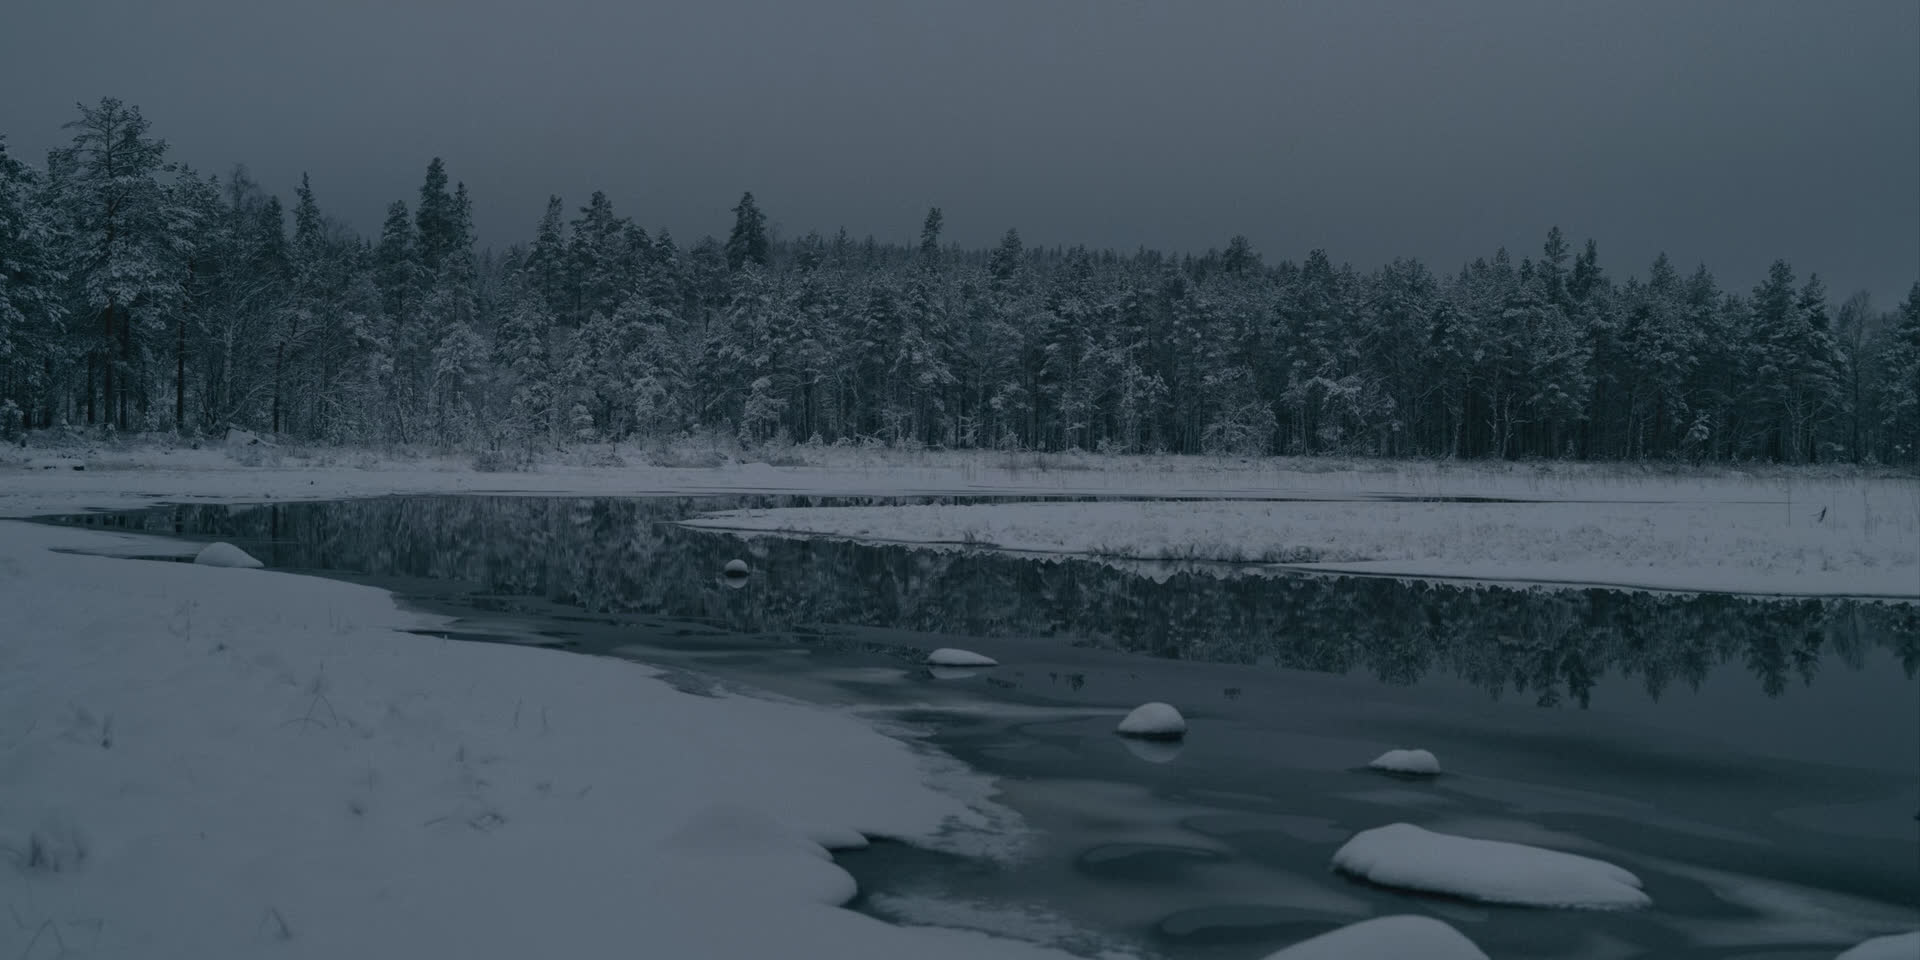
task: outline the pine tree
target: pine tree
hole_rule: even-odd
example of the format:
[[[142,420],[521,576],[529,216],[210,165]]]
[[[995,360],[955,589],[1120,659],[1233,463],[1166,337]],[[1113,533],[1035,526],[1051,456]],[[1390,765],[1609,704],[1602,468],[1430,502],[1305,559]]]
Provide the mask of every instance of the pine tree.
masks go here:
[[[8,153],[5,140],[0,136],[0,436],[33,428],[36,409],[51,413],[45,395],[52,385],[49,370],[56,361],[63,311],[58,290],[65,281],[54,254],[55,229],[39,196],[40,178]]]
[[[169,249],[172,214],[160,177],[172,171],[165,159],[166,143],[148,136],[149,125],[138,110],[110,97],[93,106],[80,105],[81,117],[65,126],[74,132],[71,146],[55,151],[48,163],[55,173],[64,232],[71,245],[67,256],[70,282],[76,286],[74,301],[96,321],[97,336],[88,350],[87,422],[105,421],[125,430],[130,426],[128,396],[134,384],[137,332],[165,309],[179,290],[179,277]],[[99,382],[97,409],[91,383]]]
[[[436,156],[430,161],[419,194],[415,215],[416,254],[422,271],[430,276],[438,272],[445,258],[462,245],[459,225],[460,209],[455,197],[448,192],[449,179],[442,159]]]
[[[1913,462],[1920,453],[1920,281],[1913,285],[1884,334],[1884,349],[1880,375],[1875,392],[1889,459],[1899,462]]]
[[[573,298],[568,292],[570,272],[566,243],[562,234],[564,205],[558,194],[549,198],[544,214],[537,226],[534,240],[528,250],[524,266],[532,291],[541,297],[547,310],[556,314],[574,307]]]
[[[749,264],[764,267],[769,263],[769,244],[765,215],[757,208],[752,192],[746,192],[733,210],[735,223],[725,246],[726,263],[729,270],[738,270]]]
[[[538,290],[539,278],[532,264],[509,271],[503,298],[501,321],[494,347],[493,365],[502,375],[507,401],[507,414],[504,426],[505,439],[519,443],[530,460],[537,445],[553,436],[556,394],[547,346],[554,322],[544,297]]]

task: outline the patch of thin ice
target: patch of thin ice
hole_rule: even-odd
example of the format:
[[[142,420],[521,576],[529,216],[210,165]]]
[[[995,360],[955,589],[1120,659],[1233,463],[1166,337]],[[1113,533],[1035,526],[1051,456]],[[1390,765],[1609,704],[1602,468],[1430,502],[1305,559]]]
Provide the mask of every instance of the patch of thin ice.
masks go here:
[[[1446,923],[1428,917],[1401,915],[1371,919],[1346,926],[1291,946],[1269,955],[1265,960],[1401,960],[1412,956],[1428,960],[1488,960],[1487,955],[1468,939]]]
[[[1398,823],[1358,833],[1334,854],[1332,865],[1336,870],[1382,886],[1456,896],[1481,902],[1544,907],[1603,910],[1640,908],[1652,904],[1636,875],[1611,863],[1580,856],[1521,844],[1476,839],[1432,832],[1410,824]]]

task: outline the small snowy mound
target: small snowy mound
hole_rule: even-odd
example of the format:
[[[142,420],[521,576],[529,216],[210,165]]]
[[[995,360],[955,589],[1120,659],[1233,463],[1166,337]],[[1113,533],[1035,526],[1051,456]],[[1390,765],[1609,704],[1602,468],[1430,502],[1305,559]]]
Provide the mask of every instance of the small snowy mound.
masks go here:
[[[1370,919],[1349,925],[1270,954],[1265,960],[1401,960],[1417,956],[1426,960],[1488,960],[1487,955],[1468,939],[1446,923],[1423,916],[1402,915]]]
[[[1441,772],[1439,762],[1433,753],[1423,749],[1397,749],[1387,751],[1369,763],[1371,769],[1403,775],[1426,776],[1435,776]]]
[[[1187,723],[1178,710],[1169,704],[1158,702],[1150,702],[1134,709],[1121,721],[1116,730],[1120,735],[1150,739],[1173,740],[1182,738],[1187,733]]]
[[[1648,906],[1651,902],[1634,873],[1609,863],[1571,854],[1516,843],[1482,840],[1432,832],[1409,824],[1399,823],[1358,833],[1333,855],[1334,869],[1382,886],[1448,895],[1490,903],[1580,909],[1626,909]]]
[[[985,667],[998,666],[998,661],[971,651],[955,648],[941,648],[933,651],[926,659],[926,663],[931,666],[962,668]]]
[[[222,567],[245,568],[259,568],[263,566],[262,562],[237,547],[225,542],[216,542],[205,547],[194,557],[194,562],[198,564]]]
[[[1912,960],[1920,955],[1920,929],[1904,934],[1879,937],[1861,943],[1839,955],[1835,960]]]
[[[749,566],[744,560],[736,558],[728,561],[723,568],[724,574],[731,577],[743,577],[749,574],[750,570]]]

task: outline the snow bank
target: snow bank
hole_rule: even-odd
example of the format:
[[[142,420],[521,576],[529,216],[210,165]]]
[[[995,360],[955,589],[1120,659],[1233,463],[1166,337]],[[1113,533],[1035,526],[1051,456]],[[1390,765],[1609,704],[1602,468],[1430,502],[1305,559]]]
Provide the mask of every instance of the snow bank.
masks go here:
[[[1368,765],[1371,769],[1404,775],[1435,776],[1441,772],[1440,764],[1434,754],[1424,749],[1397,749],[1387,751],[1374,759]]]
[[[1468,939],[1446,923],[1428,917],[1403,915],[1370,919],[1340,928],[1269,955],[1266,960],[1404,960],[1417,957],[1423,960],[1488,960],[1487,955]]]
[[[942,667],[961,668],[994,667],[998,665],[998,661],[972,651],[955,648],[941,648],[933,651],[928,655],[925,662],[929,665]]]
[[[1116,732],[1123,736],[1151,739],[1170,740],[1182,738],[1187,733],[1187,723],[1178,710],[1169,704],[1158,702],[1149,702],[1130,711],[1117,726]]]
[[[216,542],[206,546],[195,555],[193,562],[201,565],[238,568],[259,568],[263,566],[262,562],[235,546],[225,542]]]
[[[1909,933],[1876,938],[1862,943],[1840,954],[1835,960],[1913,960],[1920,955],[1920,930]]]
[[[1603,861],[1522,844],[1474,839],[1432,832],[1409,824],[1399,823],[1358,833],[1333,855],[1334,869],[1383,886],[1456,896],[1490,903],[1584,909],[1624,909],[1651,905],[1635,874]]]
[[[1018,839],[1018,819],[989,801],[992,783],[839,711],[748,698],[683,696],[640,664],[516,646],[441,641],[398,631],[445,623],[399,610],[386,592],[334,581],[263,572],[236,591],[231,576],[202,566],[65,554],[106,540],[97,532],[0,522],[0,604],[8,619],[0,654],[0,730],[6,731],[5,800],[0,811],[0,900],[15,905],[0,929],[0,956],[49,956],[65,947],[94,956],[456,956],[480,958],[641,954],[669,957],[1060,958],[1065,955],[975,932],[894,926],[842,908],[854,884],[824,849],[882,835],[955,852],[1002,850]],[[15,864],[10,850],[44,850]]]
[[[1267,565],[1272,569],[1565,586],[1590,586],[1804,595],[1841,595],[1920,599],[1920,498],[1891,479],[1854,495],[1846,508],[1822,511],[1789,502],[1553,503],[1326,501],[1128,501],[803,508],[719,512],[684,522],[688,525],[738,533],[822,536],[888,542],[979,545],[1017,552],[1084,555],[1152,562],[1210,561]]]

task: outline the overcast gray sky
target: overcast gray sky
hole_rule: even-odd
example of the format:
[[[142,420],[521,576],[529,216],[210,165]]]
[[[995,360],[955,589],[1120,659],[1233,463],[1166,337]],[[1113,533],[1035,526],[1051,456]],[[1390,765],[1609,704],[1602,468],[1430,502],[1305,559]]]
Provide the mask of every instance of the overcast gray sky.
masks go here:
[[[1445,271],[1501,245],[1532,254],[1550,224],[1596,240],[1613,274],[1637,273],[1662,248],[1687,267],[1704,260],[1728,285],[1750,286],[1776,256],[1824,274],[1837,297],[1865,287],[1886,307],[1920,275],[1920,2],[1908,0],[1657,0],[1466,2],[1030,0],[706,0],[668,4],[641,0],[10,0],[0,33],[0,130],[18,154],[40,158],[78,102],[110,94],[139,105],[180,159],[217,172],[238,161],[283,196],[309,171],[326,210],[372,232],[390,199],[413,199],[427,159],[439,154],[474,193],[481,238],[498,246],[529,236],[550,192],[578,207],[596,187],[651,230],[665,225],[684,241],[729,227],[728,207],[749,188],[785,235],[846,226],[855,234],[911,240],[927,205],[943,206],[949,239],[977,246],[1015,225],[1031,243],[1201,250],[1244,232],[1271,261],[1319,248],[1361,267],[1412,254]]]

